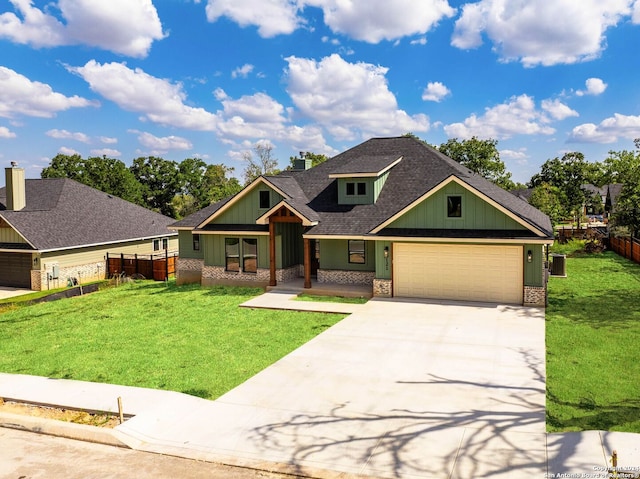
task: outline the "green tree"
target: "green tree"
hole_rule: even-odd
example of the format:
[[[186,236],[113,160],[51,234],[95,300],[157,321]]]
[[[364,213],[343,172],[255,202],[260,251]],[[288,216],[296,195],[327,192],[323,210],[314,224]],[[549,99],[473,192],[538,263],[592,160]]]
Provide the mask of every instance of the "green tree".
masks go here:
[[[244,177],[245,185],[247,185],[260,176],[265,175],[273,175],[279,173],[278,167],[278,160],[273,157],[273,145],[265,141],[254,144],[253,150],[257,158],[254,158],[253,154],[249,151],[243,152],[243,160],[247,162],[244,172]]]
[[[640,235],[640,139],[635,139],[634,142],[636,147],[635,151],[610,152],[605,164],[609,165],[612,182],[622,183],[623,187],[617,199],[613,213],[613,221],[616,227],[626,227],[632,236],[637,237]]]
[[[51,159],[49,166],[42,169],[41,178],[69,178],[86,184],[84,180],[84,173],[85,163],[79,154],[70,155],[58,154]]]
[[[86,160],[85,165],[85,178],[88,184],[102,191],[139,205],[144,205],[142,194],[142,187],[128,167],[120,160],[104,157],[91,157]]]
[[[237,179],[230,176],[234,169],[221,164],[209,165],[199,159],[188,158],[179,163],[181,187],[180,193],[176,195],[172,201],[173,209],[177,218],[181,218],[197,211],[215,202],[239,192],[242,188]]]
[[[151,156],[149,157],[140,157],[134,160],[131,169],[132,173],[142,186],[142,197],[147,208],[157,211],[167,216],[175,218],[176,216],[172,201],[177,194],[181,192],[182,188],[182,183],[179,165],[175,161],[167,160],[157,157]]]
[[[204,181],[209,193],[208,204],[219,201],[237,193],[243,188],[236,177],[231,176],[234,170],[234,168],[219,164],[214,164],[212,165],[208,165],[204,175]]]
[[[560,222],[561,219],[566,215],[566,211],[564,207],[564,193],[557,187],[543,182],[534,188],[529,201],[530,204],[546,214],[554,225]]]
[[[570,152],[565,154],[562,158],[556,158],[548,160],[542,165],[540,173],[533,176],[530,182],[530,186],[534,188],[544,183],[557,187],[562,192],[565,209],[568,213],[576,215],[578,220],[586,199],[582,185],[589,183],[588,166],[583,154],[579,152]]]
[[[51,161],[49,166],[44,168],[41,174],[41,178],[69,178],[104,192],[139,205],[143,205],[142,192],[142,187],[133,174],[121,160],[104,157],[92,157],[84,159],[77,155],[66,155],[58,154]]]
[[[491,139],[481,140],[474,136],[470,139],[461,141],[456,138],[449,139],[446,143],[441,144],[438,148],[439,151],[478,174],[501,187],[508,190],[513,189],[515,185],[511,179],[511,173],[507,171],[504,163],[500,158],[499,152],[497,148],[498,140]]]

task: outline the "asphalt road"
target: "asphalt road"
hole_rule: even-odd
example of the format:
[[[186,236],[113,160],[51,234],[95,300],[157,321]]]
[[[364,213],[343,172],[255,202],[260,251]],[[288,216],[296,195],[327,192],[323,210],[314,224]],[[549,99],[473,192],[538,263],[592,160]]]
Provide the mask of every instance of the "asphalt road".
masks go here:
[[[273,479],[291,478],[291,476],[247,469],[141,452],[128,449],[84,442],[0,427],[0,478],[7,479],[137,479],[173,479],[177,478],[196,479]]]

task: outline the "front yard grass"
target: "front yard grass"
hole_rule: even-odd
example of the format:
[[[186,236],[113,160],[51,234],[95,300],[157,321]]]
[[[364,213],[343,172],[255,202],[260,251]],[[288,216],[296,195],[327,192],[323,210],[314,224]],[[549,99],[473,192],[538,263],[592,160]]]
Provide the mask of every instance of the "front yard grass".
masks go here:
[[[547,430],[551,432],[562,431],[598,430],[622,431],[640,433],[640,274],[640,266],[628,261],[612,252],[591,255],[570,254],[567,259],[567,278],[551,277],[549,285],[549,305],[546,312],[547,378]]]
[[[292,351],[340,320],[344,315],[239,308],[240,304],[263,291],[255,288],[202,288],[198,285],[177,286],[172,281],[168,284],[145,281],[137,283],[130,283],[81,297],[15,308],[0,314],[0,371],[5,372],[173,390],[210,399],[218,397]]]

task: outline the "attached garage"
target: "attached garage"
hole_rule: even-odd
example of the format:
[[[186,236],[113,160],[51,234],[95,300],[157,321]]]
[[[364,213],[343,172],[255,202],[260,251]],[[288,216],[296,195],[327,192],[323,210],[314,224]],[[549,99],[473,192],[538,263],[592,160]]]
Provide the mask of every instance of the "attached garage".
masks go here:
[[[25,253],[18,253],[0,252],[0,286],[24,288],[31,288],[31,254]]]
[[[394,243],[393,248],[393,284],[394,296],[452,300],[491,302],[514,304],[523,304],[523,247],[512,245],[465,245],[410,243]]]

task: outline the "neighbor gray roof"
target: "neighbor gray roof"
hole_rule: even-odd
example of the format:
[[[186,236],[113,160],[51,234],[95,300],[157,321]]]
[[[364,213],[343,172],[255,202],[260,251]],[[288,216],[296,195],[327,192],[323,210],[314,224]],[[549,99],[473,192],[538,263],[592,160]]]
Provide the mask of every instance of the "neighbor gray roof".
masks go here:
[[[302,171],[285,171],[278,175],[264,178],[289,196],[287,202],[299,210],[306,208],[314,212],[317,225],[310,228],[306,233],[321,235],[366,235],[419,198],[452,176],[459,178],[535,228],[543,232],[549,238],[553,237],[551,222],[547,216],[524,201],[499,187],[422,142],[410,137],[374,138],[352,148],[310,169]],[[357,205],[338,204],[337,179],[328,176],[340,172],[378,171],[401,157],[403,159],[390,169],[388,177],[375,204]],[[216,207],[212,205],[205,216],[199,212],[179,222],[175,226],[195,226],[215,211]],[[372,161],[372,168],[364,166],[368,160]]]
[[[120,242],[130,240],[173,235],[178,234],[168,228],[175,220],[77,182],[73,180],[61,178],[25,180],[26,207],[19,211],[6,211],[6,187],[0,188],[0,216],[23,236],[36,250],[50,250],[65,249],[89,245]]]

